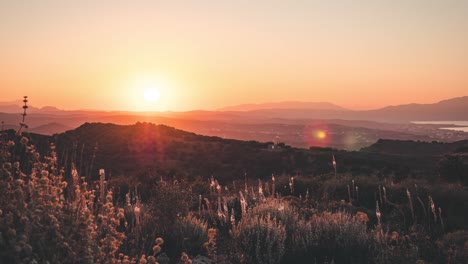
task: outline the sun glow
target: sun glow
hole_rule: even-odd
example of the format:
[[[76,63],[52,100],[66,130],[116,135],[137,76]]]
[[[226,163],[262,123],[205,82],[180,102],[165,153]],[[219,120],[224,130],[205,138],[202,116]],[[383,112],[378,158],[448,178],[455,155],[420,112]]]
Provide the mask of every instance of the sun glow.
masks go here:
[[[159,101],[161,95],[159,90],[153,87],[149,87],[151,88],[146,88],[143,95],[145,101],[150,103],[154,103]]]
[[[122,85],[125,89],[125,94],[122,99],[130,111],[145,112],[156,112],[167,111],[180,103],[180,99],[178,96],[180,93],[180,86],[175,82],[173,77],[166,74],[165,75],[153,73],[147,73],[145,74],[137,74],[129,75]]]

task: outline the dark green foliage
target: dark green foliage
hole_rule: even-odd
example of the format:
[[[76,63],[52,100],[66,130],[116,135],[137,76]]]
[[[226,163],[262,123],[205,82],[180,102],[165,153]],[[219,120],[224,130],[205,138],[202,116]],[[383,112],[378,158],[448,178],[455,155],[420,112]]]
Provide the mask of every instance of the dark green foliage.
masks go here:
[[[462,184],[468,187],[468,155],[455,154],[453,155],[448,155],[444,156],[444,158],[440,160],[438,166],[440,175],[444,181],[445,180],[449,182],[453,182]]]

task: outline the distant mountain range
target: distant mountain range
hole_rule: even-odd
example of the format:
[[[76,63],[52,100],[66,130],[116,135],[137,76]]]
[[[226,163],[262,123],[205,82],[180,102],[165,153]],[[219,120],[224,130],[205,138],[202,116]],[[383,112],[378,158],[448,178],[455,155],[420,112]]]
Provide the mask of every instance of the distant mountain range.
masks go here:
[[[468,121],[468,96],[445,100],[430,104],[411,104],[392,106],[388,106],[380,109],[359,111],[350,110],[328,102],[297,102],[293,101],[265,103],[261,104],[246,104],[222,108],[217,111],[161,112],[150,113],[153,115],[164,117],[188,119],[208,121],[229,121],[233,119],[239,119],[249,123],[249,120],[258,121],[258,119],[272,118],[289,119],[330,119],[363,120],[398,123],[416,121],[445,121],[449,120]],[[135,112],[114,112],[83,110],[66,111],[50,106],[39,108],[30,105],[29,112],[32,113],[47,114],[86,115],[92,114],[107,115],[123,114],[134,115],[148,115]],[[22,110],[20,102],[6,102],[0,104],[0,113],[21,113]]]
[[[248,111],[251,117],[271,117],[289,119],[302,119],[306,118],[313,119],[334,119],[357,120],[369,120],[374,121],[398,123],[416,121],[451,121],[456,120],[463,121],[468,120],[468,96],[441,101],[431,104],[411,104],[394,106],[390,106],[374,110],[354,111],[341,108],[332,104],[326,104],[322,106],[325,108],[318,108],[321,104],[308,103],[300,104],[296,107],[285,108],[288,104],[281,104],[282,108],[270,108],[275,104],[260,105]],[[240,106],[233,109],[242,109]],[[308,104],[312,108],[306,108]]]
[[[403,140],[439,141],[446,142],[468,139],[468,133],[448,130],[438,129],[452,125],[435,124],[431,125],[413,124],[409,121],[459,121],[468,120],[468,96],[443,101],[432,104],[415,104],[391,106],[375,110],[363,111],[353,111],[328,103],[298,102],[282,102],[228,107],[221,111],[158,112],[149,113],[127,112],[116,112],[81,110],[67,111],[51,107],[38,108],[30,106],[26,120],[30,132],[48,135],[59,133],[76,128],[86,122],[99,122],[125,125],[134,124],[138,122],[150,122],[156,124],[162,124],[204,135],[243,140],[274,141],[284,142],[295,147],[326,146],[342,149],[355,150],[366,147],[375,142],[380,138]],[[0,119],[3,123],[3,128],[18,128],[22,110],[20,102],[0,103]],[[326,139],[319,141],[313,139],[313,133],[320,130],[327,134]]]
[[[303,109],[312,110],[337,110],[342,111],[347,109],[331,103],[327,102],[311,102],[289,101],[283,102],[277,102],[257,104],[245,104],[234,106],[227,107],[219,109],[219,111],[249,111],[271,109],[300,109],[305,110]]]

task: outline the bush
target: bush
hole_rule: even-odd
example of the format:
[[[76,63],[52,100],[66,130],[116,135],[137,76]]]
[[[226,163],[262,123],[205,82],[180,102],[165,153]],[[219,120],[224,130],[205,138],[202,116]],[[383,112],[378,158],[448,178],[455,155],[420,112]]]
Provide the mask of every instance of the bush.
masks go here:
[[[68,263],[113,262],[124,237],[123,233],[117,231],[122,215],[120,210],[114,207],[112,200],[112,192],[108,192],[103,195],[104,199],[97,199],[84,180],[79,178],[76,170],[72,170],[72,181],[71,188],[67,190],[68,183],[64,180],[64,171],[58,169],[57,160],[54,149],[51,145],[51,154],[41,159],[39,154],[35,150],[24,138],[15,142],[17,146],[21,145],[28,154],[31,171],[23,172],[20,162],[3,162],[0,174],[0,263],[24,263],[37,262]]]
[[[446,234],[442,239],[437,242],[439,248],[440,256],[439,263],[465,263],[468,259],[468,231],[461,230],[455,232]]]
[[[203,243],[208,240],[207,233],[208,227],[205,221],[199,219],[195,217],[191,214],[183,217],[179,217],[176,222],[173,231],[171,235],[172,241],[174,242],[173,246],[181,252],[185,252],[192,256],[195,256],[203,252]]]
[[[261,216],[252,214],[248,214],[232,229],[233,236],[244,255],[246,259],[247,263],[257,263],[261,264],[280,263],[285,251],[286,229],[284,225],[275,218],[271,219],[269,215],[265,216]]]
[[[367,231],[367,218],[363,215],[353,216],[344,212],[337,212],[335,213],[325,212],[320,215],[314,215],[310,220],[306,221],[302,220],[298,222],[297,227],[293,236],[294,250],[298,259],[307,260],[303,263],[308,263],[313,259],[321,263],[327,260],[333,260],[338,263],[346,262],[357,263],[361,263],[366,261],[369,254],[371,243],[371,236]]]

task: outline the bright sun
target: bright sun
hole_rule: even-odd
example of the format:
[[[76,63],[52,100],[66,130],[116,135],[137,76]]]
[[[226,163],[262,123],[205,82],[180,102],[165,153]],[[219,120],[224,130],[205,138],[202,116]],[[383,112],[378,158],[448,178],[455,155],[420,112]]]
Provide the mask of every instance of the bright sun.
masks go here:
[[[152,87],[150,88],[145,89],[144,93],[143,97],[144,96],[145,101],[150,102],[148,103],[153,103],[159,101],[160,97],[160,93],[158,89]]]

